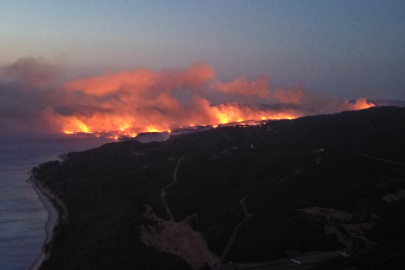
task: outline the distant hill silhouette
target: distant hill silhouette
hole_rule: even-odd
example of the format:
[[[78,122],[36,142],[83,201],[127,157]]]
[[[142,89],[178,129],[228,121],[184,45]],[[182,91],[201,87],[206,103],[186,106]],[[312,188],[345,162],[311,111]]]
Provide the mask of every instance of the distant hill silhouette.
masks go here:
[[[400,106],[405,106],[405,101],[401,100],[384,100],[381,99],[377,100],[370,100],[370,102],[371,102],[377,106],[397,106],[402,107]]]

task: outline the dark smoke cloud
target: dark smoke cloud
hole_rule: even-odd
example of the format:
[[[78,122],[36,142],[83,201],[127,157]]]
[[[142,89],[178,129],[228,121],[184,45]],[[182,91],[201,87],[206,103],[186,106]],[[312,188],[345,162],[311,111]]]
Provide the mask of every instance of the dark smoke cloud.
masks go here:
[[[50,64],[42,60],[38,60],[31,57],[21,58],[14,63],[8,66],[1,68],[0,72],[2,79],[10,80],[18,83],[22,85],[31,87],[34,86],[44,86],[60,76],[61,72],[60,68],[56,65]]]

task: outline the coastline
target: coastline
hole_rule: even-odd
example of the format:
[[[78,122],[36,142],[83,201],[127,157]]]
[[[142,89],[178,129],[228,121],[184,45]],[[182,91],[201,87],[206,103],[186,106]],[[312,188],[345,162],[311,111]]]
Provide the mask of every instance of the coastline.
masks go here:
[[[43,187],[41,185],[38,180],[35,179],[34,175],[31,175],[27,182],[31,184],[41,202],[48,213],[48,218],[46,222],[44,227],[46,235],[42,249],[41,253],[37,257],[28,270],[35,270],[39,269],[43,262],[49,258],[53,239],[57,232],[55,229],[61,223],[61,219],[67,222],[67,215],[66,210],[58,198],[57,198],[47,190]]]

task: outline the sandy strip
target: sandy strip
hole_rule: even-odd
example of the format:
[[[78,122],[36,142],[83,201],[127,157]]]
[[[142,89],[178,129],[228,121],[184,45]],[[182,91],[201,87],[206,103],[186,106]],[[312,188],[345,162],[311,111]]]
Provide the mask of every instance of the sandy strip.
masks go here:
[[[26,181],[30,183],[37,194],[44,207],[48,213],[48,219],[45,225],[46,236],[42,250],[42,251],[38,256],[29,269],[30,270],[37,270],[45,259],[49,256],[49,250],[45,253],[45,246],[51,242],[53,235],[53,231],[54,227],[58,224],[59,218],[59,214],[57,210],[53,204],[48,198],[52,198],[53,196],[39,184],[37,180],[34,179],[34,177],[29,177],[31,178]]]
[[[194,270],[198,270],[202,268],[206,265],[213,269],[218,257],[210,251],[206,242],[200,233],[192,229],[189,223],[190,219],[194,216],[190,216],[183,221],[177,222],[170,220],[163,220],[154,213],[150,205],[146,205],[146,211],[143,215],[146,217],[157,222],[157,225],[142,225],[138,227],[140,231],[140,237],[146,246],[152,246],[159,251],[173,254],[179,256],[185,260]]]

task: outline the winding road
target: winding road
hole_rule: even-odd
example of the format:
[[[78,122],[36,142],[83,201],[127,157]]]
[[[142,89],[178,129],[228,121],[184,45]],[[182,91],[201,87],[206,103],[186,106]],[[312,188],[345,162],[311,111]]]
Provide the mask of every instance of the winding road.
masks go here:
[[[167,213],[170,219],[170,221],[174,221],[174,219],[170,210],[165,200],[166,191],[169,187],[177,182],[177,174],[179,166],[179,165],[184,158],[186,156],[182,156],[178,161],[173,174],[173,181],[165,187],[166,188],[161,189],[161,198],[164,205]]]
[[[245,200],[252,194],[249,194],[247,195],[240,200],[240,203],[242,206],[245,217],[245,218],[249,218],[252,214],[251,212],[250,214],[245,203]]]
[[[245,222],[254,214],[249,212],[245,202],[247,198],[258,191],[257,191],[250,193],[243,197],[240,201],[245,217],[234,229],[231,236],[230,237],[216,265],[215,270],[219,270],[220,269],[224,259],[231,247],[234,243],[236,238],[236,236],[244,222]],[[303,166],[290,175],[287,176],[278,181],[275,185],[281,184],[283,181],[289,178],[299,174],[306,166]],[[312,164],[308,166],[315,166],[319,164],[321,160],[327,156],[329,155],[327,153],[326,155],[318,158],[313,164]]]
[[[389,160],[376,157],[372,156],[362,153],[360,155],[365,157],[380,161],[391,164],[401,166],[405,166],[405,164],[400,162],[397,162]]]

